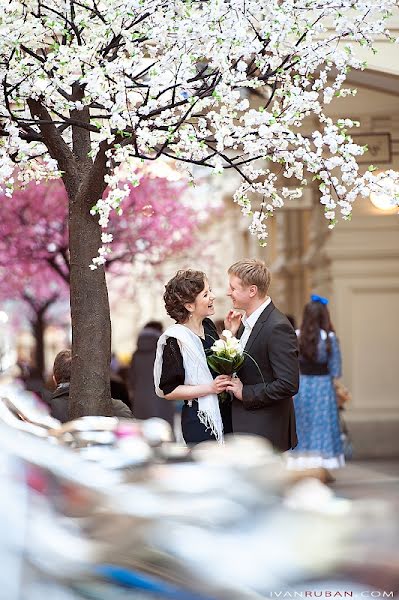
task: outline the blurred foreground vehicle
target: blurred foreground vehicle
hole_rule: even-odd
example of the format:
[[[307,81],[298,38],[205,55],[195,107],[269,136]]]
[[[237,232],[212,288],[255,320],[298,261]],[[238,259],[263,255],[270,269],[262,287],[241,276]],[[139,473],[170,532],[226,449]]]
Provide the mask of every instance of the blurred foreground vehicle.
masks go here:
[[[0,389],[0,466],[2,476],[0,554],[0,597],[9,600],[42,600],[46,595],[53,600],[110,599],[242,600],[271,597],[272,590],[284,592],[312,589],[397,589],[399,582],[398,510],[386,503],[369,500],[353,501],[335,497],[327,487],[312,479],[294,481],[283,460],[263,439],[241,436],[229,439],[223,447],[208,441],[191,451],[172,442],[169,426],[159,419],[137,422],[105,417],[86,417],[61,426],[57,421],[39,412],[21,390],[11,387]]]

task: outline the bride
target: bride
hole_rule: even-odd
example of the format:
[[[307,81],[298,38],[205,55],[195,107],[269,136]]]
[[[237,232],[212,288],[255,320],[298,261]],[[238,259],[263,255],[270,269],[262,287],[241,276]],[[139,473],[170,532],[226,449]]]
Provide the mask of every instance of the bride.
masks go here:
[[[165,307],[168,315],[177,322],[167,329],[158,340],[157,351],[154,367],[154,381],[157,394],[167,400],[184,400],[181,418],[183,438],[188,445],[194,445],[203,441],[216,439],[219,443],[223,443],[223,432],[231,433],[231,419],[230,406],[225,403],[219,408],[218,394],[225,391],[231,376],[213,374],[207,364],[205,351],[211,347],[218,336],[215,325],[208,317],[214,314],[214,297],[205,274],[201,271],[189,270],[181,270],[166,284],[164,296]],[[239,326],[241,315],[231,311],[224,323],[235,333]]]

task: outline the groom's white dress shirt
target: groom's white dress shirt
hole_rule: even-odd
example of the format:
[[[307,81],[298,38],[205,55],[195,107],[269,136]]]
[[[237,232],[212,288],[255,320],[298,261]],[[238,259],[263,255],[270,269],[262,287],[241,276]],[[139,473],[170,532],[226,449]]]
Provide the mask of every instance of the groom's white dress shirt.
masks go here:
[[[258,319],[267,306],[271,303],[271,299],[269,296],[268,299],[263,303],[248,317],[244,314],[242,318],[242,323],[244,327],[244,330],[240,339],[241,346],[244,350],[246,345],[252,331]]]

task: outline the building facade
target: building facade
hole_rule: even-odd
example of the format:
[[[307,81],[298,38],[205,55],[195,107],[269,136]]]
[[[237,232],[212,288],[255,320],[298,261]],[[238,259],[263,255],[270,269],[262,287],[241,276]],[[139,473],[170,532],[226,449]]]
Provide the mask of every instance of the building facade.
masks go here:
[[[270,265],[273,275],[271,297],[282,311],[294,315],[299,325],[303,307],[312,291],[329,297],[333,321],[340,339],[343,356],[343,380],[352,392],[353,399],[345,414],[352,435],[355,456],[399,456],[399,217],[396,209],[386,210],[377,207],[368,199],[357,199],[351,221],[340,221],[334,230],[329,230],[318,195],[317,187],[309,186],[301,200],[290,202],[269,220],[269,238],[267,247],[261,248],[247,230],[248,223],[231,199],[234,182],[228,174],[221,185],[209,186],[208,192],[224,195],[224,208],[219,218],[201,232],[203,248],[190,259],[190,266],[207,271],[216,296],[217,318],[222,318],[230,306],[226,294],[228,265],[245,256],[262,258]],[[338,100],[330,105],[329,113],[333,118],[348,117],[361,122],[361,127],[354,132],[360,142],[368,145],[369,151],[363,159],[366,168],[371,163],[382,169],[399,169],[399,73],[383,73],[381,69],[353,75],[358,92],[356,96]],[[187,261],[174,260],[163,266],[162,275],[137,287],[134,302],[119,302],[114,311],[114,347],[126,355],[133,350],[138,331],[145,321],[156,317],[169,324],[162,303],[163,285],[178,268],[187,266]],[[313,125],[311,121],[307,125],[311,131]]]

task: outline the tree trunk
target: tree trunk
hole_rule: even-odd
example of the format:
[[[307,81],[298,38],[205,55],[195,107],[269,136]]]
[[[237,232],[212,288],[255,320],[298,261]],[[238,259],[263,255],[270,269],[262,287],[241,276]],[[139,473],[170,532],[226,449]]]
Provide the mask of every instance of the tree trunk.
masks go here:
[[[44,380],[45,368],[44,343],[44,331],[45,327],[44,318],[44,312],[40,310],[36,312],[34,320],[32,317],[32,326],[33,334],[35,341],[35,352],[34,354],[35,366],[37,370],[37,374]]]
[[[30,295],[26,290],[22,296],[24,300],[30,307],[34,316],[30,319],[32,330],[32,332],[35,339],[35,353],[34,357],[35,363],[35,368],[38,374],[44,381],[45,371],[44,333],[45,330],[46,320],[45,316],[47,311],[58,299],[58,294],[56,293],[45,301],[43,302],[38,301],[35,297]]]
[[[75,198],[70,198],[69,209],[70,277],[72,332],[72,367],[70,391],[69,417],[72,419],[87,415],[113,416],[110,391],[111,328],[109,302],[104,270],[101,266],[95,270],[90,269],[91,260],[96,256],[101,245],[101,228],[98,222],[98,217],[90,215],[90,209],[100,196],[96,185],[82,186]]]
[[[89,270],[92,259],[96,256],[101,245],[101,228],[96,217],[90,216],[90,209],[102,195],[106,186],[104,179],[110,168],[107,164],[108,143],[105,139],[100,143],[94,162],[90,155],[91,141],[89,128],[90,122],[90,109],[86,106],[82,110],[72,109],[70,114],[75,124],[72,127],[72,150],[63,138],[59,130],[53,122],[50,113],[40,100],[29,98],[28,104],[33,118],[41,121],[40,130],[51,157],[56,160],[61,171],[69,200],[70,293],[72,329],[72,362],[70,391],[69,418],[75,418],[87,415],[102,415],[109,416],[113,414],[111,400],[110,385],[111,331],[109,302],[104,269]],[[72,100],[76,101],[84,99],[84,86],[75,81],[72,85]]]

